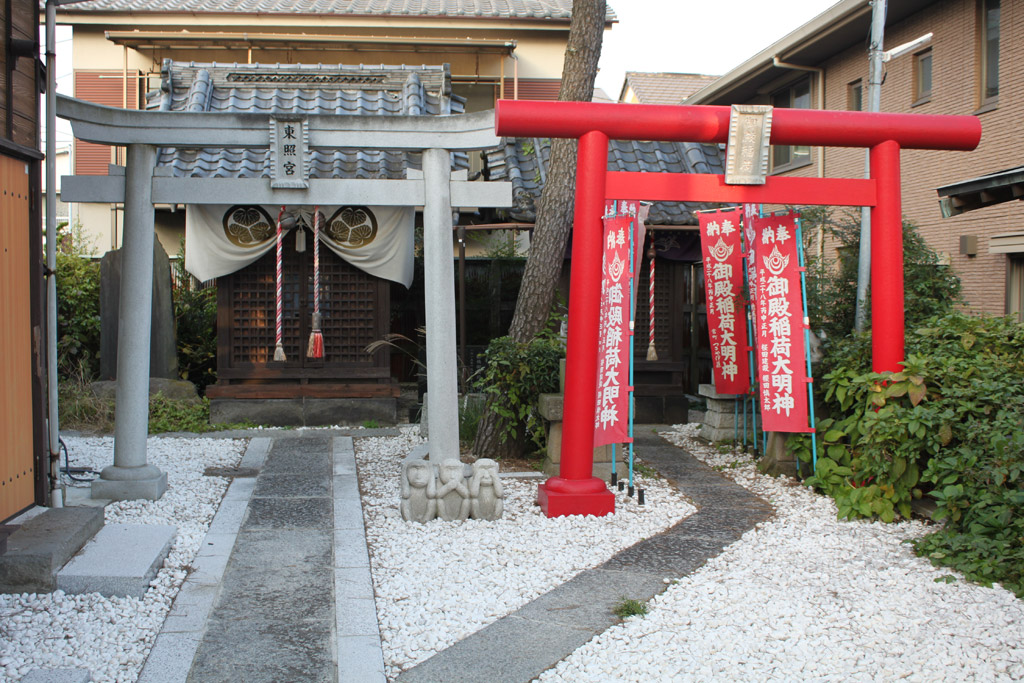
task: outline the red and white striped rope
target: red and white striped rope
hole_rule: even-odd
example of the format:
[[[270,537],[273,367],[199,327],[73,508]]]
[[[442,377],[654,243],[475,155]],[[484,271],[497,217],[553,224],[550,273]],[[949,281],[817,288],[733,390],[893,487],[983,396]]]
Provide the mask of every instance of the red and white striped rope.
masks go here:
[[[652,250],[649,266],[649,344],[653,347],[655,338],[655,257]]]
[[[314,209],[314,315],[319,315],[320,311],[320,278],[319,255],[319,249],[320,217],[319,206],[315,206]]]
[[[286,208],[282,205],[277,219],[276,232],[276,346],[282,347],[283,317],[282,279],[282,256],[283,252],[282,247],[283,243],[282,236],[282,219]]]

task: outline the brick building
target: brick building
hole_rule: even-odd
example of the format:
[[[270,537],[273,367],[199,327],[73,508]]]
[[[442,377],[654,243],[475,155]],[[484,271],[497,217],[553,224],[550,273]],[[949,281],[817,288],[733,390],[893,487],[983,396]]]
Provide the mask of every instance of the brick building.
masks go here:
[[[880,107],[883,112],[978,115],[984,130],[978,150],[968,153],[914,150],[902,151],[903,214],[917,225],[930,246],[946,255],[964,284],[964,296],[971,311],[997,314],[1022,313],[1020,298],[1007,295],[1024,280],[1024,253],[989,253],[993,236],[1021,231],[1024,208],[1019,202],[1002,203],[943,219],[935,188],[1021,165],[1024,155],[1020,127],[1024,106],[1024,3],[1007,0],[889,0],[885,34],[886,50],[932,33],[931,40],[885,63]],[[868,0],[844,0],[762,51],[688,99],[687,104],[771,104],[775,106],[840,110],[861,109],[867,98],[868,62],[867,49],[872,9]],[[864,150],[775,147],[772,153],[772,173],[800,176],[863,177]],[[973,254],[961,252],[961,236],[977,236],[977,251]]]

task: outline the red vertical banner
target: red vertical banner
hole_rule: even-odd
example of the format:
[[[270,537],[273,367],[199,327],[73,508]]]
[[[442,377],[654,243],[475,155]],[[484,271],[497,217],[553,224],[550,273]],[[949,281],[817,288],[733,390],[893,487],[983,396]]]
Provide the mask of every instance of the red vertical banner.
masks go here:
[[[735,209],[726,211],[698,213],[705,280],[707,318],[714,371],[715,390],[722,394],[745,394],[749,392],[750,378],[743,298],[743,267],[741,255],[741,210]]]
[[[756,218],[751,221],[755,233],[757,264],[756,325],[763,431],[790,432],[808,432],[808,402],[802,294],[796,230],[796,214]]]
[[[629,394],[629,355],[632,335],[631,302],[634,296],[632,284],[632,270],[630,259],[630,232],[633,231],[634,251],[636,247],[638,221],[636,215],[637,202],[608,202],[606,206],[604,222],[604,239],[602,272],[597,394],[595,408],[595,447],[613,443],[628,442]]]

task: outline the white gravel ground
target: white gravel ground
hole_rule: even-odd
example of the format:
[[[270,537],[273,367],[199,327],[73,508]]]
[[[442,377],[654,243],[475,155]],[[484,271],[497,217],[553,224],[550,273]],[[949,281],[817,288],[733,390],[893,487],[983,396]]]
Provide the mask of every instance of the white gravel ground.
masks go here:
[[[355,442],[375,590],[385,661],[389,677],[429,657],[593,566],[597,566],[620,550],[661,531],[696,510],[673,489],[661,480],[637,478],[638,485],[645,488],[646,505],[642,507],[624,494],[617,494],[617,513],[604,519],[578,516],[547,519],[535,503],[538,480],[505,479],[505,509],[503,519],[493,522],[474,520],[451,524],[438,519],[424,525],[403,522],[398,513],[400,465],[404,456],[420,440],[415,429],[405,429],[402,437],[360,439]]]
[[[0,594],[0,680],[17,681],[34,668],[88,668],[95,683],[134,682],[223,496],[228,479],[202,476],[206,466],[237,466],[246,442],[241,440],[151,437],[148,441],[148,461],[168,474],[168,490],[159,501],[131,501],[112,503],[105,508],[105,523],[172,524],[179,528],[169,555],[144,598],[106,598],[98,594],[66,595],[61,590],[50,594]],[[113,438],[65,437],[73,465],[98,469],[113,463]]]
[[[668,438],[772,503],[778,515],[752,530],[696,572],[682,579],[653,601],[647,617],[633,617],[598,636],[540,677],[539,681],[797,681],[1018,681],[1024,679],[1024,603],[1002,588],[982,588],[915,555],[905,541],[925,534],[928,527],[919,521],[894,524],[837,521],[835,504],[786,478],[775,479],[758,474],[748,458],[734,453],[723,454],[694,440],[696,427],[676,426]],[[936,582],[955,575],[955,583]]]
[[[771,502],[778,513],[651,602],[647,617],[634,617],[600,635],[541,677],[540,681],[692,681],[745,680],[887,681],[1024,680],[1024,603],[1002,588],[982,589],[913,555],[905,541],[927,532],[921,522],[894,524],[837,521],[834,503],[788,480],[760,476],[744,455],[720,452],[695,440],[696,426],[675,427],[667,437]],[[643,508],[620,494],[617,514],[607,519],[545,518],[535,504],[537,481],[507,480],[505,518],[496,522],[405,524],[397,514],[401,457],[419,440],[415,429],[405,428],[401,437],[361,438],[356,441],[378,610],[389,677],[393,676],[630,545],[665,528],[694,510],[680,495],[658,480],[644,481],[649,503]],[[16,681],[33,668],[86,667],[96,682],[133,682],[227,486],[227,480],[201,476],[205,467],[237,465],[246,442],[203,438],[150,438],[149,460],[168,473],[169,490],[160,501],[116,503],[106,509],[107,522],[175,524],[180,532],[167,562],[144,599],[109,599],[94,595],[0,595],[0,679]],[[74,464],[101,468],[112,461],[112,438],[67,438]],[[954,583],[936,582],[952,575]]]

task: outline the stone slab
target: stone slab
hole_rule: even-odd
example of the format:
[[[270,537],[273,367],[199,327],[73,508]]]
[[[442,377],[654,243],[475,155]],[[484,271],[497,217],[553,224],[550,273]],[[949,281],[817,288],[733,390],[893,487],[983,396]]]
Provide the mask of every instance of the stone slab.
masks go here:
[[[303,404],[303,423],[307,426],[329,426],[334,425],[359,426],[367,422],[374,422],[384,424],[395,424],[397,420],[397,398],[343,398],[331,399],[305,398]]]
[[[706,398],[718,400],[734,400],[736,395],[728,394],[721,394],[716,391],[713,384],[699,384],[698,391],[699,395]]]
[[[338,681],[350,681],[362,683],[385,683],[386,677],[379,637],[371,635],[367,636],[344,636],[339,634],[337,639]]]
[[[289,498],[304,497],[323,497],[330,494],[330,479],[325,475],[289,474],[281,474],[265,473],[257,479],[253,497],[285,497]]]
[[[176,527],[167,525],[144,525],[110,524],[102,528],[90,542],[62,569],[57,574],[57,587],[69,594],[91,593],[96,592],[108,597],[131,597],[142,598],[170,550],[176,533]]]
[[[666,586],[662,576],[648,573],[602,570],[584,571],[572,579],[534,600],[516,612],[517,617],[569,627],[587,628],[600,632],[618,622],[619,618],[614,615],[615,606],[624,599],[632,599],[645,602],[664,590]]]
[[[102,528],[104,522],[103,509],[91,507],[67,507],[47,510],[25,522],[9,536],[7,552],[0,556],[0,592],[9,593],[34,592],[51,592],[56,589],[56,575],[58,570]]]
[[[150,479],[128,480],[105,480],[99,477],[93,481],[91,487],[92,498],[116,500],[158,500],[167,489],[167,472],[161,472],[159,476]]]
[[[329,528],[332,522],[332,501],[328,498],[253,498],[250,502],[247,516],[242,525],[242,530],[291,528],[296,529]]]
[[[433,657],[402,673],[395,679],[397,683],[437,683],[443,681],[457,681],[461,683],[524,683],[532,680],[592,638],[594,634],[591,630],[546,623],[515,617],[507,617],[491,624],[475,634],[458,642],[438,656]]]
[[[86,669],[76,668],[62,668],[58,669],[36,669],[30,672],[21,678],[21,683],[90,683],[92,680],[90,671]]]

